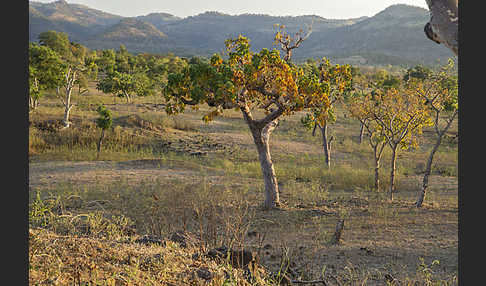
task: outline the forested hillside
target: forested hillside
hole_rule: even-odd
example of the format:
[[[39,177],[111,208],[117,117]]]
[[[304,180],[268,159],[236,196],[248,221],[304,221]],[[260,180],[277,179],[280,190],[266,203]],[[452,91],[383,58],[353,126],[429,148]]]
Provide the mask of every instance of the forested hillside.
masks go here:
[[[362,17],[354,19],[327,19],[314,15],[280,17],[258,14],[229,15],[213,11],[183,18],[165,13],[156,13],[130,18],[110,14],[78,4],[70,4],[65,1],[58,1],[45,4],[36,2],[30,2],[29,15],[29,41],[37,41],[38,34],[44,31],[53,30],[65,32],[74,40],[92,49],[118,48],[122,43],[131,52],[166,53],[171,52],[180,56],[190,56],[195,55],[208,56],[221,51],[224,39],[242,34],[252,40],[252,46],[255,50],[263,48],[273,48],[272,37],[276,30],[274,24],[285,25],[289,32],[294,32],[312,26],[312,34],[305,43],[294,53],[294,60],[303,61],[309,58],[319,58],[326,57],[339,62],[361,65],[396,65],[411,66],[417,64],[434,65],[438,59],[444,64],[450,55],[445,47],[435,44],[426,38],[423,28],[429,17],[428,11],[422,8],[405,5],[393,5],[371,17]]]

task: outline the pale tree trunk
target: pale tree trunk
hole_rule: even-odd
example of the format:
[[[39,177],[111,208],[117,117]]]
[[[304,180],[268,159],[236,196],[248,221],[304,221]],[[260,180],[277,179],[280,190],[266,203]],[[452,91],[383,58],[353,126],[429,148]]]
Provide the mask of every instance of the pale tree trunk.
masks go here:
[[[128,103],[130,103],[131,99],[130,94],[126,92],[123,92],[125,96],[127,104]]]
[[[379,191],[380,189],[379,170],[381,166],[380,165],[381,158],[385,145],[385,143],[380,143],[374,144],[370,142],[373,148],[374,152],[374,171],[375,179],[374,186],[376,191]]]
[[[246,106],[240,107],[243,114],[243,116],[249,127],[258,152],[258,156],[263,176],[265,188],[265,192],[264,209],[272,209],[278,207],[280,204],[278,183],[272,160],[271,159],[269,144],[269,139],[272,132],[277,126],[278,122],[278,118],[283,112],[283,110],[278,110],[270,114],[265,118],[261,120],[254,120],[249,108]]]
[[[34,98],[30,96],[29,97],[29,112],[31,112],[35,110],[39,105],[39,101],[38,98]]]
[[[271,157],[269,145],[269,137],[271,133],[275,128],[277,124],[277,121],[272,121],[263,128],[262,129],[250,127],[255,144],[257,148],[260,163],[264,181],[265,187],[265,196],[264,207],[268,209],[274,208],[280,205],[279,197],[279,193],[278,184],[273,164]]]
[[[375,161],[374,159],[375,164],[374,173],[375,178],[374,187],[377,192],[379,192],[380,188],[379,172],[380,164],[380,160],[378,157],[377,159],[375,154]],[[376,150],[375,153],[376,155]]]
[[[426,0],[430,13],[430,21],[425,25],[424,30],[427,37],[436,43],[445,45],[448,48],[457,56],[459,47],[458,38],[458,25],[459,21],[458,4],[458,0]]]
[[[324,125],[319,127],[321,131],[323,143],[323,148],[325,156],[325,161],[327,168],[330,168],[331,150],[331,143],[333,139],[332,135],[331,138],[328,139],[327,128],[327,123],[324,123]]]
[[[64,129],[70,127],[70,123],[69,118],[71,109],[75,105],[71,104],[71,97],[73,89],[75,84],[77,71],[74,69],[70,68],[65,76],[66,80],[65,87],[64,85],[65,92],[64,99],[61,94],[60,96],[59,86],[57,89],[57,93],[61,100],[65,108],[63,121],[64,125]]]
[[[66,101],[64,115],[64,120],[63,118],[64,126],[69,128],[70,124],[69,118],[70,112],[73,106],[71,104],[71,91],[69,90],[70,91],[66,91]]]
[[[397,150],[398,144],[392,146],[392,155],[391,162],[390,181],[390,201],[393,201],[393,197],[395,190],[395,180],[396,164]]]
[[[35,97],[31,95],[29,95],[29,104],[30,110],[28,111],[32,111],[35,110],[38,105],[38,98]],[[38,92],[39,88],[38,86],[38,82],[37,78],[34,78],[34,86],[36,91]]]

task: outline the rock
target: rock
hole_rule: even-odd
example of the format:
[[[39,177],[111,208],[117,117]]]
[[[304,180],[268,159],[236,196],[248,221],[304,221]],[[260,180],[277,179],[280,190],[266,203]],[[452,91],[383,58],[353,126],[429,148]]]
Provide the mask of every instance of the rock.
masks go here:
[[[164,260],[162,254],[155,254],[155,255],[148,257],[147,257],[141,262],[140,267],[145,270],[149,270],[154,263],[164,263]]]
[[[135,240],[135,243],[138,243],[146,245],[151,244],[157,244],[162,245],[166,243],[163,243],[162,239],[156,236],[144,235],[146,236],[142,236],[142,237]]]
[[[239,250],[230,249],[225,246],[213,249],[207,252],[206,256],[212,258],[218,258],[226,260],[229,255],[229,261],[232,266],[236,268],[243,268],[247,267],[251,263],[258,263],[259,259],[257,256],[256,252],[251,251],[243,249]]]
[[[255,231],[251,231],[247,233],[248,237],[255,237],[259,234]]]
[[[181,248],[182,247],[185,248],[189,246],[190,245],[194,246],[198,243],[198,239],[193,235],[187,232],[181,231],[177,231],[173,233],[172,234],[169,239],[171,241],[179,244]]]
[[[207,281],[208,281],[212,280],[213,276],[212,272],[206,267],[198,268],[196,272],[198,277]]]

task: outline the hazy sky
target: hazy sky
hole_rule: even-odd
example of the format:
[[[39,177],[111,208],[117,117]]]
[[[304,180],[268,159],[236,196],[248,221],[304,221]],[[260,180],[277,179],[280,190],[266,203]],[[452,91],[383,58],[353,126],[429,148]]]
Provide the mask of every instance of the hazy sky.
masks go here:
[[[219,0],[110,0],[65,0],[69,3],[83,4],[89,7],[101,10],[110,13],[122,16],[136,16],[145,15],[154,12],[165,12],[176,16],[183,17],[191,16],[208,11],[216,11],[232,15],[247,13],[266,14],[274,16],[280,16],[317,15],[325,18],[338,19],[343,19],[364,16],[372,16],[389,6],[395,4],[405,4],[422,7],[428,9],[425,0],[311,0],[295,0],[291,1],[283,0],[241,0],[237,1]],[[55,2],[52,0],[33,0],[42,3]]]

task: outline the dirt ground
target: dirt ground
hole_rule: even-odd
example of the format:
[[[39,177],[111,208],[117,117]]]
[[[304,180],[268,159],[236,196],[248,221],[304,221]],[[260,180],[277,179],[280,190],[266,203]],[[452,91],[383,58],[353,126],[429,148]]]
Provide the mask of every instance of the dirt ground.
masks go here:
[[[326,228],[325,235],[329,235],[335,225],[339,208],[335,201],[326,201],[321,206],[303,207],[291,207],[259,214],[260,218],[267,221],[278,221],[282,223],[264,223],[255,227],[255,232],[266,235],[265,250],[261,253],[263,263],[271,268],[278,269],[282,255],[282,245],[288,245],[292,251],[292,267],[297,272],[313,273],[317,277],[325,265],[328,275],[336,275],[347,272],[351,269],[366,269],[371,282],[376,280],[376,285],[384,285],[383,274],[389,274],[394,277],[408,277],[416,273],[420,258],[424,258],[426,264],[430,265],[434,259],[441,263],[434,268],[435,275],[446,278],[456,274],[458,270],[458,213],[457,204],[426,204],[424,208],[417,210],[410,202],[398,201],[394,204],[392,214],[382,215],[380,221],[372,219],[377,206],[368,201],[357,199],[339,200],[339,205],[353,205],[352,212],[346,222],[341,245],[328,245],[319,240],[323,233],[322,229],[318,229],[316,221],[325,221]],[[160,180],[197,178],[200,174],[195,170],[170,166],[154,159],[117,162],[95,161],[85,162],[30,162],[29,167],[29,186],[34,189],[48,189],[62,184],[79,185],[89,185],[101,182],[108,184],[122,180],[132,183]],[[431,181],[432,186],[440,185],[445,195],[457,195],[457,179],[432,176]],[[208,179],[217,182],[221,174],[209,174]],[[248,237],[248,244],[256,246],[258,242]]]

